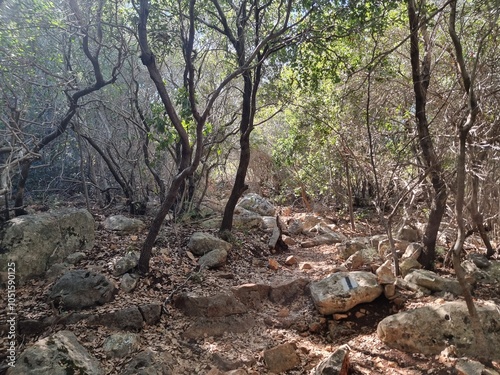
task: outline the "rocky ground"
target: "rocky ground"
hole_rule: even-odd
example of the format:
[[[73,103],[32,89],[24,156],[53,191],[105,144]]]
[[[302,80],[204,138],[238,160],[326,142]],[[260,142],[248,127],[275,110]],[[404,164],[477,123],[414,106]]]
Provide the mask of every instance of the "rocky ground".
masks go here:
[[[146,325],[138,332],[130,353],[122,356],[109,353],[105,347],[106,338],[119,330],[81,320],[72,323],[67,314],[48,302],[48,293],[53,281],[46,278],[31,281],[17,291],[19,320],[41,321],[52,316],[51,324],[38,332],[25,328],[18,352],[40,339],[62,329],[72,331],[84,347],[99,360],[106,374],[124,374],[137,359],[137,354],[148,350],[153,362],[164,364],[156,369],[156,373],[217,375],[226,372],[233,374],[271,374],[264,358],[268,350],[284,344],[291,344],[299,362],[285,374],[309,374],[315,366],[343,344],[349,347],[350,374],[456,374],[456,360],[451,355],[427,356],[420,354],[410,354],[387,347],[378,338],[376,332],[377,324],[386,316],[429,303],[441,297],[420,295],[404,290],[398,290],[400,298],[390,301],[383,295],[372,302],[359,305],[344,314],[324,316],[317,311],[309,295],[300,293],[290,300],[264,299],[246,313],[247,318],[229,323],[214,317],[187,316],[178,299],[185,293],[210,297],[244,284],[282,285],[295,280],[319,280],[338,270],[343,260],[339,258],[339,244],[313,246],[305,248],[299,244],[308,238],[301,234],[294,237],[295,243],[285,252],[271,254],[267,245],[270,234],[256,229],[235,232],[225,266],[214,270],[200,269],[196,258],[188,250],[187,243],[192,233],[198,230],[211,231],[200,227],[201,222],[175,223],[169,222],[162,231],[155,246],[149,275],[141,279],[130,293],[120,289],[114,301],[86,312],[99,315],[133,306],[156,304],[162,305],[162,314],[159,322]],[[104,229],[101,223],[106,218],[104,214],[96,217],[98,227],[95,246],[71,268],[92,270],[103,274],[120,286],[121,278],[113,274],[115,261],[128,252],[138,251],[147,233],[147,227],[137,233],[120,234]],[[350,238],[374,235],[383,232],[373,221],[359,222],[355,232],[341,218],[333,219],[336,231]],[[498,287],[479,286],[474,292],[477,299],[499,301]],[[226,331],[220,336],[210,334],[220,330]],[[450,274],[450,270],[442,268],[439,273]],[[364,264],[363,269],[370,269],[372,265]],[[289,260],[293,255],[296,262]],[[498,372],[500,367],[494,363]]]

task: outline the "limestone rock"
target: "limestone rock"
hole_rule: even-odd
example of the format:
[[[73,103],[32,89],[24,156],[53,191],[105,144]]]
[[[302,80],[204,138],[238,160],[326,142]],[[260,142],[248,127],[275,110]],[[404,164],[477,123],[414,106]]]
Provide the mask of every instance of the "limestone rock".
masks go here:
[[[296,258],[294,255],[291,255],[287,257],[285,261],[285,265],[291,266],[294,265],[298,264],[297,256]]]
[[[302,242],[300,247],[307,248],[326,244],[330,244],[341,243],[343,240],[343,236],[333,232],[331,233],[323,234]]]
[[[141,352],[134,356],[130,362],[126,365],[124,369],[121,373],[123,375],[174,375],[174,374],[168,363],[164,363],[152,350],[148,349]]]
[[[421,237],[421,235],[418,229],[408,226],[404,226],[399,229],[397,234],[396,237],[398,240],[410,242],[416,242],[420,241]]]
[[[263,225],[263,219],[261,215],[257,213],[253,212],[237,206],[234,213],[233,220],[233,226],[240,229],[246,229],[261,228]]]
[[[129,233],[136,233],[142,230],[146,226],[141,220],[133,218],[129,218],[123,215],[114,215],[109,217],[104,220],[103,225],[106,230],[114,231],[122,234]]]
[[[380,256],[380,257],[385,258],[386,254],[391,254],[390,244],[388,239],[381,241],[378,246],[378,252]],[[398,254],[403,254],[408,246],[410,242],[401,240],[394,239],[394,245],[395,249]]]
[[[231,289],[236,298],[241,302],[247,306],[254,309],[258,309],[261,305],[263,300],[267,299],[271,288],[269,285],[261,284],[245,284],[236,286]]]
[[[342,265],[346,267],[349,270],[356,270],[360,268],[364,265],[364,260],[361,251],[357,251],[348,258]]]
[[[288,370],[292,369],[300,364],[300,359],[295,351],[295,345],[288,343],[286,343],[264,351],[264,360],[267,367],[271,372],[276,373],[281,373]]]
[[[454,345],[457,349],[459,355],[475,357],[484,353],[478,353],[470,321],[468,310],[465,302],[457,301],[436,305],[430,305],[389,316],[382,320],[377,327],[377,333],[380,340],[390,347],[411,353],[422,353],[426,355],[436,355],[450,345]],[[476,306],[488,344],[492,348],[500,348],[500,311],[497,305],[490,303]],[[500,351],[491,350],[492,360],[500,360]]]
[[[403,278],[407,276],[411,271],[422,268],[422,266],[417,260],[410,257],[410,258],[403,259],[399,265],[400,271],[401,274]]]
[[[28,374],[47,375],[86,374],[91,375],[99,375],[103,374],[98,361],[93,357],[89,353],[78,341],[77,337],[71,331],[60,331],[39,341],[38,341],[23,352],[17,360],[15,367],[10,367],[6,374],[11,375],[24,375]]]
[[[272,232],[277,225],[276,217],[274,216],[266,216],[262,217],[262,222],[263,224],[262,229],[269,232]]]
[[[379,284],[391,284],[395,282],[396,278],[392,270],[392,261],[389,260],[385,262],[376,270],[376,274],[378,279]]]
[[[107,279],[104,275],[85,270],[72,270],[63,275],[53,286],[49,294],[49,299],[53,301],[56,306],[60,306],[66,310],[70,309],[75,310],[79,310],[88,307],[104,304],[113,300],[117,290],[113,283]]]
[[[431,271],[427,270],[415,270],[406,276],[405,276],[404,280],[408,282],[413,283],[420,286],[428,289],[434,292],[439,292],[443,291],[452,293],[456,295],[462,295],[462,290],[458,281],[454,279],[446,278],[442,277]]]
[[[118,358],[122,358],[137,350],[139,346],[139,335],[132,333],[125,332],[127,333],[117,333],[113,334],[106,339],[103,344],[103,349],[108,357]]]
[[[277,303],[288,303],[292,301],[296,296],[305,293],[306,287],[309,283],[309,280],[304,278],[300,278],[278,284],[271,285],[271,289],[269,294],[269,298],[272,302]]]
[[[249,309],[232,294],[221,293],[208,297],[198,296],[191,294],[183,294],[174,299],[174,306],[182,311],[186,316],[219,317],[245,313]]]
[[[112,312],[104,313],[100,315],[94,315],[88,318],[86,322],[90,325],[100,325],[115,329],[138,331],[142,329],[144,323],[144,319],[138,307],[136,306],[129,307],[119,310]]]
[[[7,263],[13,260],[16,264],[16,283],[21,286],[27,280],[37,276],[42,276],[53,264],[60,263],[70,254],[77,251],[87,251],[93,247],[95,237],[94,228],[94,220],[91,214],[86,210],[69,208],[33,215],[25,215],[11,219],[0,229],[0,272],[6,272]]]
[[[113,276],[118,276],[122,275],[136,267],[138,263],[139,255],[133,252],[128,252],[126,255],[118,259],[114,265],[113,270]]]
[[[324,315],[347,311],[358,304],[372,301],[381,295],[383,290],[377,281],[377,277],[372,273],[360,271],[352,272],[340,272],[333,274],[322,280],[310,283],[310,290],[313,301],[319,312]]]
[[[204,255],[198,260],[198,264],[202,267],[205,267],[209,269],[216,268],[223,266],[226,262],[228,253],[225,249],[215,249]]]
[[[349,365],[349,348],[346,346],[341,346],[336,350],[326,359],[316,366],[310,374],[313,375],[348,375]]]
[[[412,259],[418,260],[422,252],[423,248],[421,244],[419,243],[410,243],[407,247],[401,259],[414,258]]]
[[[202,256],[203,255],[210,252],[215,249],[223,249],[227,251],[231,249],[232,245],[225,241],[210,234],[201,232],[194,232],[191,236],[187,246],[194,255]]]
[[[249,211],[257,213],[262,216],[275,216],[275,209],[273,205],[266,199],[257,194],[253,193],[250,193],[241,198],[242,199],[238,202],[237,207],[241,207]]]
[[[127,273],[121,277],[120,282],[120,287],[124,292],[129,293],[133,291],[137,285],[137,284],[139,280],[137,276]]]
[[[457,375],[479,375],[477,374],[486,375],[498,375],[500,374],[496,371],[487,367],[481,363],[467,358],[459,358],[455,366],[456,372],[457,370]]]
[[[367,247],[367,243],[365,239],[361,239],[360,238],[356,239],[351,239],[343,242],[341,246],[339,246],[339,250],[340,252],[339,254],[340,258],[346,260],[351,256],[357,252]]]

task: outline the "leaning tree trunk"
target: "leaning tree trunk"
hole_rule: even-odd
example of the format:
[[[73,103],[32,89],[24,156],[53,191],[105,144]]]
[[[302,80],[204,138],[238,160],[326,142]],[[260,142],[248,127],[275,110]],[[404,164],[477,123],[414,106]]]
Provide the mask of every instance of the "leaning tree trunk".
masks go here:
[[[408,10],[410,29],[411,33],[410,38],[410,53],[413,85],[415,94],[415,114],[418,138],[424,161],[429,172],[431,182],[434,192],[430,211],[427,224],[423,236],[423,250],[419,262],[427,269],[432,269],[435,258],[436,251],[435,250],[439,228],[446,209],[447,193],[446,185],[443,176],[441,164],[435,151],[431,135],[429,131],[429,125],[426,112],[427,96],[427,91],[430,79],[430,66],[431,62],[430,53],[431,48],[429,38],[425,29],[421,24],[422,17],[417,15],[415,0],[408,0]],[[419,30],[422,28],[424,42],[426,50],[422,64],[420,60],[419,37]]]
[[[255,102],[253,94],[256,90],[251,88],[253,87],[251,73],[248,71],[243,74],[244,82],[243,101],[242,116],[240,124],[240,154],[239,163],[231,193],[226,204],[222,221],[220,228],[220,232],[231,231],[233,222],[234,210],[239,199],[248,188],[245,181],[250,161],[250,136],[253,125],[253,118],[255,111]]]

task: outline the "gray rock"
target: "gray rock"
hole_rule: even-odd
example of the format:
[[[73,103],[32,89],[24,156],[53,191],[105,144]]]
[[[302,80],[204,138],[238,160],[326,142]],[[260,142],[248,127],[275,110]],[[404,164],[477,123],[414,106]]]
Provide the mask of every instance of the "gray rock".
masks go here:
[[[81,261],[86,257],[85,253],[81,252],[74,252],[76,253],[69,254],[66,258],[66,263],[68,263],[74,265]]]
[[[378,246],[378,252],[380,256],[380,257],[385,258],[387,254],[391,254],[390,244],[388,239],[381,241]],[[394,245],[396,252],[400,255],[404,253],[410,242],[401,240],[394,239]]]
[[[113,274],[114,276],[118,276],[122,275],[136,267],[138,263],[139,255],[136,253],[132,252],[128,252],[126,255],[117,260],[113,267]]]
[[[422,267],[422,266],[417,260],[410,257],[410,258],[403,259],[399,265],[401,275],[404,277],[414,270],[423,268]]]
[[[124,292],[129,293],[133,291],[137,285],[139,278],[136,276],[132,274],[127,273],[123,275],[122,276],[120,280],[120,287]]]
[[[261,284],[244,284],[242,285],[236,286],[231,289],[233,293],[240,302],[251,308],[256,309],[260,308],[262,301],[268,298],[271,288],[269,285]]]
[[[130,362],[126,365],[121,375],[172,375],[173,373],[170,365],[162,360],[159,356],[155,355],[153,351],[149,349],[141,352],[134,356]]]
[[[55,264],[54,264],[47,270],[45,274],[45,278],[49,281],[53,282],[54,281],[58,278],[60,277],[69,270],[71,265],[67,263],[57,263]]]
[[[324,315],[347,311],[358,304],[366,302],[371,302],[382,294],[383,288],[378,284],[376,276],[372,273],[360,271],[352,272],[341,272],[333,274],[322,280],[310,283],[310,290],[313,301],[319,312]]]
[[[349,368],[349,350],[348,346],[342,346],[337,349],[326,359],[316,366],[310,374],[311,375],[347,375]]]
[[[122,358],[137,350],[139,346],[139,336],[136,334],[126,332],[128,333],[117,333],[113,334],[106,339],[103,344],[103,350],[105,354],[109,357],[116,358]]]
[[[492,262],[488,260],[485,255],[481,254],[474,253],[470,253],[469,255],[468,253],[467,259],[472,261],[478,268],[485,269],[490,267]]]
[[[263,226],[262,229],[268,231],[268,232],[272,232],[275,227],[277,227],[277,223],[276,218],[275,216],[266,216],[262,217]]]
[[[300,220],[294,219],[290,219],[287,224],[287,232],[291,235],[296,235],[300,234],[303,230],[303,224]]]
[[[262,228],[263,224],[263,219],[261,215],[257,213],[253,212],[237,206],[233,218],[233,227],[240,229],[245,229]]]
[[[422,353],[426,355],[436,355],[449,346],[456,346],[459,356],[477,357],[484,353],[478,353],[467,307],[464,301],[449,302],[439,305],[430,305],[389,316],[383,319],[377,327],[377,333],[380,340],[390,347],[412,353]],[[481,305],[475,304],[477,309],[487,341],[490,347],[495,349],[491,351],[492,360],[500,360],[500,351],[496,350],[500,345],[500,313],[499,306],[492,303]]]
[[[210,234],[202,232],[194,232],[191,236],[187,246],[194,255],[201,256],[212,251],[216,249],[223,249],[230,252],[232,245],[225,241]]]
[[[428,270],[414,270],[405,276],[404,280],[408,282],[413,283],[420,286],[428,289],[434,292],[449,292],[458,295],[462,295],[462,290],[458,281],[454,279],[445,278],[440,276],[433,272]]]
[[[339,245],[339,249],[340,253],[339,254],[340,258],[346,260],[351,256],[357,252],[367,247],[367,243],[366,239],[349,239],[351,240],[344,241],[340,247]]]
[[[115,215],[109,217],[104,220],[103,225],[106,230],[118,232],[123,234],[128,233],[136,233],[140,231],[145,228],[145,224],[141,220],[133,218],[129,218],[123,215]]]
[[[232,294],[221,293],[209,297],[199,296],[188,294],[183,294],[174,299],[174,306],[182,311],[185,315],[190,316],[215,317],[221,317],[230,315],[246,313],[248,311],[247,307]]]
[[[419,242],[421,239],[421,234],[418,229],[408,226],[402,226],[398,231],[396,238],[399,240],[410,242]]]
[[[273,205],[266,199],[255,193],[250,193],[241,198],[236,207],[241,207],[249,211],[257,213],[262,216],[275,216],[275,209]]]
[[[294,368],[300,364],[300,359],[295,350],[295,345],[290,343],[286,343],[272,348],[264,351],[264,360],[266,365],[270,372],[275,373],[281,373]]]
[[[95,315],[91,316],[87,319],[87,323],[92,326],[99,325],[105,326],[110,328],[114,328],[122,330],[127,330],[138,331],[142,329],[144,323],[144,319],[138,307],[134,306],[115,311],[99,315]]]
[[[0,232],[0,272],[6,272],[7,262],[12,261],[16,263],[16,282],[21,285],[31,278],[43,275],[52,265],[63,262],[68,255],[76,251],[87,251],[93,247],[95,237],[94,230],[94,220],[92,216],[87,210],[70,208],[34,215],[26,215],[14,218],[7,222]]]
[[[498,375],[500,374],[496,371],[487,367],[481,363],[468,358],[461,358],[457,360],[455,367],[458,375]]]
[[[151,304],[142,305],[138,306],[141,313],[146,324],[150,325],[154,325],[158,323],[160,321],[162,312],[162,305],[159,303],[149,303]]]
[[[358,251],[348,257],[346,261],[341,265],[345,266],[348,270],[356,270],[361,268],[364,264],[364,260],[361,251]]]
[[[308,248],[321,245],[330,244],[340,243],[344,241],[344,236],[337,233],[330,232],[332,233],[323,234],[302,242],[300,247],[307,248]]]
[[[104,304],[113,300],[117,290],[113,283],[107,279],[104,275],[85,270],[72,270],[63,275],[52,287],[48,297],[56,305],[66,310],[70,309],[75,310],[79,310],[88,307]]]
[[[403,255],[402,254],[402,259],[412,258],[413,259],[418,260],[422,252],[423,248],[423,246],[419,243],[410,243],[407,247]]]
[[[299,278],[293,280],[278,284],[271,285],[271,289],[269,294],[269,298],[272,302],[277,303],[290,303],[296,297],[305,293],[307,285],[309,284],[309,280],[304,278]]]
[[[207,269],[217,268],[221,267],[226,264],[227,257],[228,253],[225,249],[215,249],[204,255],[198,260],[198,264],[202,267],[209,268]]]
[[[385,262],[376,270],[376,273],[379,284],[393,284],[396,280],[396,278],[392,270],[392,261],[389,260]]]
[[[23,352],[17,360],[15,367],[10,367],[6,374],[11,375],[25,375],[29,374],[44,375],[58,375],[77,374],[100,375],[104,373],[101,369],[98,360],[92,357],[89,353],[78,341],[77,337],[71,331],[61,331],[38,341]]]

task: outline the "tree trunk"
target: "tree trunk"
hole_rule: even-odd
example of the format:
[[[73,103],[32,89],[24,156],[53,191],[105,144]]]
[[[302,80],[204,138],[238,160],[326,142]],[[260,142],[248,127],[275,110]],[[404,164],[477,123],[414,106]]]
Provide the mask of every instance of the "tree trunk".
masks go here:
[[[233,222],[234,210],[239,199],[248,188],[245,182],[247,172],[250,161],[250,136],[253,125],[253,118],[255,111],[255,106],[251,105],[256,103],[252,93],[256,92],[252,80],[251,73],[248,71],[243,74],[244,84],[242,110],[242,117],[240,123],[240,154],[239,163],[234,182],[230,195],[226,204],[222,221],[220,228],[220,232],[231,231]]]
[[[446,184],[442,176],[442,171],[441,164],[435,151],[431,135],[429,131],[429,126],[426,112],[427,96],[427,91],[430,79],[430,63],[431,65],[430,52],[431,48],[427,33],[424,27],[420,25],[423,16],[417,15],[415,0],[408,0],[408,10],[410,29],[411,33],[410,40],[410,53],[413,85],[415,94],[415,113],[418,138],[424,161],[429,172],[431,182],[434,192],[427,224],[423,236],[423,250],[419,262],[427,269],[432,269],[436,254],[435,249],[439,228],[446,208],[447,194]],[[420,62],[419,31],[421,27],[426,51],[422,63]],[[421,9],[425,8],[423,3]]]

